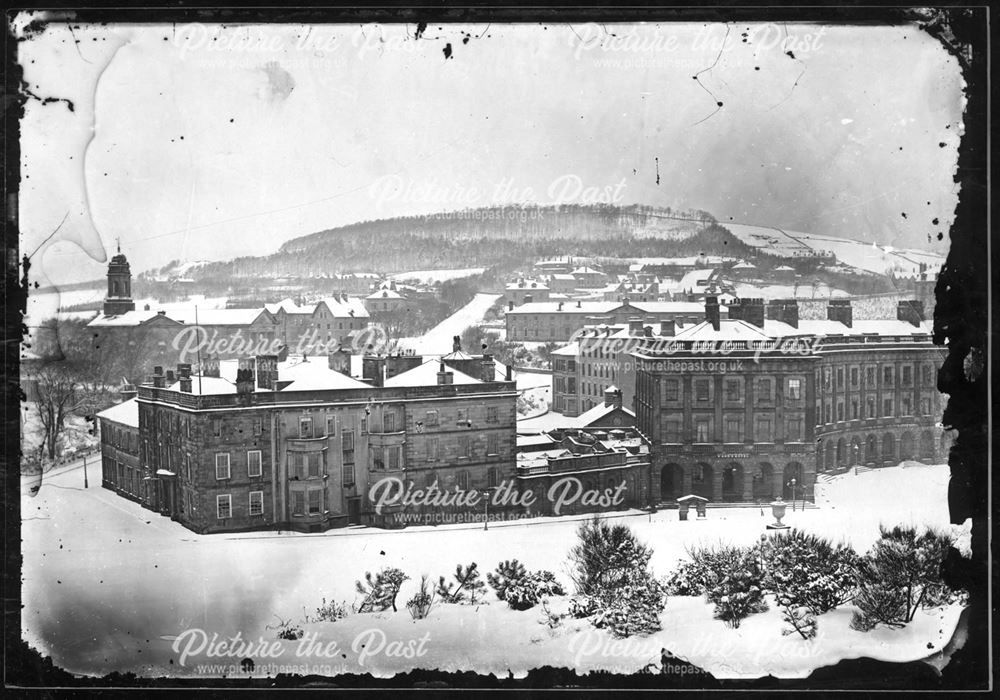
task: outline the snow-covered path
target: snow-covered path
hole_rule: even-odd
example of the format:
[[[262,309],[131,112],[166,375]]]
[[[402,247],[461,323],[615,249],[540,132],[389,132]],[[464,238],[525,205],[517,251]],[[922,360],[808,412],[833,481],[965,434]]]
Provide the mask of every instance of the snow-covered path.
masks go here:
[[[453,337],[461,334],[467,328],[481,321],[487,310],[499,299],[501,295],[495,294],[477,293],[472,300],[422,336],[405,338],[400,340],[400,344],[407,349],[412,349],[419,355],[441,355],[449,353],[452,348]],[[474,353],[479,352],[479,348],[465,348],[466,352]]]

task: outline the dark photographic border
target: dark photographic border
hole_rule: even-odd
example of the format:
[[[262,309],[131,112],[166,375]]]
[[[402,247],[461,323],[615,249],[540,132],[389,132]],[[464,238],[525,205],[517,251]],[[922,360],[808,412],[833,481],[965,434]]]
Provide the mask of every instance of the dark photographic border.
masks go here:
[[[988,8],[956,5],[920,10],[904,6],[778,6],[764,7],[562,4],[503,6],[481,3],[412,5],[385,3],[363,7],[222,7],[203,2],[167,1],[155,7],[117,7],[101,1],[83,9],[65,1],[7,10],[5,45],[5,237],[6,259],[4,385],[4,685],[25,688],[131,688],[214,689],[213,694],[227,694],[226,688],[453,689],[497,689],[531,692],[554,688],[578,691],[625,689],[848,690],[981,690],[992,689],[992,592],[989,515],[997,516],[990,498],[991,423],[990,418],[990,267],[995,255],[990,227],[989,79],[992,62]],[[28,258],[19,250],[18,199],[20,176],[19,122],[27,100],[59,98],[33,95],[24,90],[10,18],[21,9],[52,10],[49,21],[158,23],[217,22],[409,23],[419,35],[421,24],[513,22],[545,23],[655,21],[804,21],[847,25],[914,23],[941,42],[961,65],[967,100],[956,181],[961,187],[948,257],[937,283],[933,341],[948,344],[948,356],[938,376],[938,389],[950,395],[942,422],[959,431],[949,456],[951,475],[948,497],[952,523],[972,518],[972,560],[962,558],[953,549],[944,571],[949,584],[969,590],[970,603],[958,627],[967,636],[940,675],[924,662],[892,663],[867,659],[847,660],[815,671],[806,679],[717,680],[706,674],[659,676],[598,673],[578,675],[574,669],[542,667],[522,679],[420,670],[381,680],[366,674],[332,678],[281,676],[271,679],[149,679],[116,672],[100,678],[77,678],[34,651],[21,639],[20,569],[19,404],[25,397],[18,385],[22,317],[33,282]]]

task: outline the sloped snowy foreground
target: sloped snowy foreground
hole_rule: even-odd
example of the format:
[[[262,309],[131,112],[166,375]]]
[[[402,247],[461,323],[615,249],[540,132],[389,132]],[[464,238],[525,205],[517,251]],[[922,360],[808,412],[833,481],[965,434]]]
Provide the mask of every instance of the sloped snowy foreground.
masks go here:
[[[367,671],[383,677],[418,667],[521,674],[541,665],[634,672],[659,661],[661,647],[719,677],[760,676],[799,677],[844,658],[870,657],[894,661],[922,659],[941,649],[952,635],[960,610],[958,606],[921,612],[904,630],[851,631],[851,606],[819,616],[819,637],[811,641],[783,635],[778,609],[748,617],[738,630],[712,618],[712,606],[700,598],[671,597],[661,617],[663,630],[651,636],[617,640],[583,620],[566,617],[554,629],[544,623],[541,608],[514,612],[489,592],[480,606],[436,604],[426,620],[413,621],[404,607],[424,573],[434,581],[475,560],[484,574],[504,559],[519,558],[528,569],[550,569],[570,592],[566,560],[580,519],[566,518],[491,524],[487,531],[476,525],[409,528],[403,531],[353,529],[310,535],[267,533],[202,537],[93,485],[84,491],[80,468],[48,476],[36,496],[23,495],[23,634],[28,642],[68,671],[87,675],[129,670],[141,675],[247,676],[239,663],[252,657],[255,677],[282,672],[330,674]],[[789,512],[784,521],[809,532],[848,542],[862,553],[877,539],[879,523],[930,525],[959,535],[961,549],[968,548],[968,527],[949,527],[946,499],[948,467],[912,465],[838,477],[818,487],[818,509]],[[723,542],[746,545],[758,540],[771,517],[755,508],[709,509],[707,519],[680,522],[676,512],[614,514],[656,550],[650,564],[656,575],[666,575],[693,545]],[[397,566],[409,576],[398,596],[399,613],[353,614],[336,622],[312,622],[322,599],[355,602],[354,581],[385,566]],[[297,641],[277,639],[279,620],[301,628],[306,636]],[[554,613],[565,611],[568,600],[556,597],[549,606]],[[217,643],[238,635],[240,640],[228,650]]]

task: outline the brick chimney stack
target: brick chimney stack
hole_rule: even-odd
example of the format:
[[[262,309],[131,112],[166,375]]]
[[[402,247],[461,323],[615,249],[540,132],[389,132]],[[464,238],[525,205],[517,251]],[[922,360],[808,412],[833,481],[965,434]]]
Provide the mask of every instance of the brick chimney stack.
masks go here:
[[[440,362],[439,366],[439,370],[437,373],[437,381],[438,385],[449,385],[453,384],[454,378],[453,372],[447,370],[447,368],[444,362]]]
[[[163,366],[154,366],[153,371],[152,379],[152,383],[155,388],[164,388],[164,384],[165,380],[163,373]]]
[[[799,326],[799,311],[797,299],[791,298],[789,299],[776,299],[766,306],[766,318],[785,323],[795,328]]]
[[[453,343],[452,352],[461,352],[462,349],[461,344],[461,339],[459,335],[455,335],[453,338]]]
[[[622,408],[622,391],[613,385],[606,388],[604,394],[604,405],[607,407],[613,406],[616,408]]]
[[[238,367],[236,377],[236,384],[237,394],[242,395],[248,395],[254,392],[254,360],[251,358],[240,358],[238,361]]]
[[[705,297],[705,318],[708,323],[710,323],[715,331],[719,331],[721,326],[719,301],[717,296],[712,295]]]
[[[915,326],[919,327],[924,319],[924,306],[922,302],[918,300],[900,300],[897,305],[897,320],[908,322]]]
[[[828,303],[827,312],[828,320],[837,321],[848,327],[852,327],[853,323],[853,312],[850,299],[830,299]]]
[[[484,382],[491,382],[495,381],[495,363],[492,355],[484,353],[481,360],[481,374],[480,379]]]
[[[733,312],[736,311],[736,317],[759,328],[763,328],[765,317],[764,299],[760,298],[744,298],[739,300],[737,305],[732,305],[729,307],[730,313],[730,318],[733,318]]]
[[[255,358],[256,366],[257,388],[273,391],[278,379],[277,355],[260,355]]]
[[[643,325],[643,320],[640,318],[630,318],[628,321],[628,329],[630,335],[636,335],[642,333]]]
[[[659,335],[662,337],[673,337],[676,331],[675,320],[661,320],[660,325],[660,331]]]

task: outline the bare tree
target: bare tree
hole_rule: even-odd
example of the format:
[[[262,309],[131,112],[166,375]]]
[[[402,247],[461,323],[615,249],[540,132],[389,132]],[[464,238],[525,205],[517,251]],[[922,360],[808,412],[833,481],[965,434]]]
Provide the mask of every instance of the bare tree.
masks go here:
[[[78,382],[74,374],[67,365],[61,362],[51,362],[41,366],[35,374],[37,389],[35,396],[35,404],[43,429],[43,441],[42,446],[50,459],[56,459],[58,438],[64,427],[67,416],[85,406],[87,402],[81,399]]]

